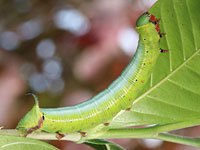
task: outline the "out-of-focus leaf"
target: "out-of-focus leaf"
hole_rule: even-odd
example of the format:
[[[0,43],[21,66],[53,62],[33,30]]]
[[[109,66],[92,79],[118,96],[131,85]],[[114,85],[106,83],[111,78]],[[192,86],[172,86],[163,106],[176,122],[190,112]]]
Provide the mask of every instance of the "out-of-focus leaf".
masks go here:
[[[3,150],[58,150],[57,148],[47,143],[43,142],[42,142],[38,140],[28,138],[20,137],[10,136],[4,135],[0,135],[0,149]]]

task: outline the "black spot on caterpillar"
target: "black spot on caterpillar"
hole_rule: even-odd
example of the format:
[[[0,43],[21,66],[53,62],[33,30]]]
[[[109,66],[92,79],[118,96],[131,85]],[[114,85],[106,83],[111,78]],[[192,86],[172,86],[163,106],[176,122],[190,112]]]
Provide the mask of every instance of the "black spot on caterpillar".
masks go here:
[[[138,18],[136,25],[136,29],[139,34],[140,38],[137,49],[136,53],[132,59],[130,63],[118,78],[106,89],[86,102],[75,105],[75,106],[59,108],[51,109],[45,109],[39,108],[37,97],[33,94],[35,100],[35,104],[31,110],[24,116],[18,124],[17,129],[25,131],[27,134],[39,130],[57,133],[59,137],[63,137],[63,134],[69,133],[76,132],[84,133],[90,129],[100,124],[109,125],[109,121],[115,116],[116,116],[119,111],[124,110],[130,110],[132,104],[134,100],[139,92],[144,86],[146,82],[150,76],[152,69],[160,53],[160,47],[159,43],[160,39],[160,32],[158,24],[159,21],[152,15],[147,12]]]

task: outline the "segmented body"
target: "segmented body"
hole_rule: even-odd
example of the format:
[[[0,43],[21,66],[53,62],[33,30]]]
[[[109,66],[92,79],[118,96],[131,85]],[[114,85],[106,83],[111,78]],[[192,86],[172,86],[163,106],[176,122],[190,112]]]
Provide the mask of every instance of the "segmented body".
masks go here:
[[[19,123],[17,128],[23,128],[28,129],[32,128],[37,125],[40,126],[36,130],[42,130],[47,132],[70,133],[79,131],[81,132],[86,131],[102,123],[109,122],[118,112],[131,106],[137,95],[142,89],[149,78],[153,67],[160,53],[160,47],[159,43],[160,37],[154,23],[149,21],[146,24],[138,26],[136,29],[139,34],[139,38],[138,47],[136,53],[132,59],[130,63],[118,78],[106,89],[87,101],[70,107],[57,108],[53,109],[43,109],[35,105],[35,111],[37,115],[34,116],[34,123],[29,123],[23,118],[21,122]],[[37,118],[41,118],[42,116],[43,120],[42,123],[38,125]],[[31,112],[24,117],[26,118],[31,117]]]

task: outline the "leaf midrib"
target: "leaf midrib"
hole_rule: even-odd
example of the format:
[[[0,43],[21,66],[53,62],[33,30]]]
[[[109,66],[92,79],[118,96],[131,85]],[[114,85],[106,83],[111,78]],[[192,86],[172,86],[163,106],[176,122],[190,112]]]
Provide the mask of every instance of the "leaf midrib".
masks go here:
[[[185,61],[178,67],[176,69],[169,73],[169,75],[168,75],[164,78],[161,80],[156,84],[150,88],[148,89],[150,90],[148,90],[143,94],[136,99],[135,100],[133,103],[133,105],[138,102],[138,101],[146,96],[151,92],[158,87],[163,83],[166,81],[173,75],[178,71],[183,68],[185,64],[186,66],[187,61],[188,62],[200,52],[200,49],[198,50]]]

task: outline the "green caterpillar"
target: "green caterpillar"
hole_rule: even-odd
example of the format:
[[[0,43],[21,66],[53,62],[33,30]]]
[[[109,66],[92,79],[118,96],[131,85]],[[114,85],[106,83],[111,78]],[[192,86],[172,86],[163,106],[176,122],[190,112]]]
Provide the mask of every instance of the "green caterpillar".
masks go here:
[[[62,135],[67,133],[80,132],[84,133],[100,124],[109,125],[109,121],[111,121],[113,117],[117,115],[118,112],[124,109],[129,110],[134,100],[138,94],[142,89],[149,78],[153,67],[160,53],[160,46],[159,41],[162,36],[160,33],[158,24],[159,20],[158,20],[152,15],[147,12],[142,15],[137,21],[136,25],[136,29],[140,36],[136,53],[132,59],[130,63],[118,78],[106,89],[87,101],[70,107],[57,108],[53,109],[45,109],[39,108],[37,97],[33,94],[35,100],[35,104],[31,110],[25,115],[17,125],[17,129],[23,131],[27,134],[33,132],[42,130],[51,133],[58,133],[58,135]]]

